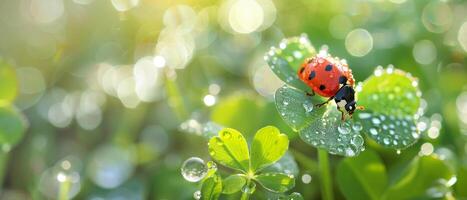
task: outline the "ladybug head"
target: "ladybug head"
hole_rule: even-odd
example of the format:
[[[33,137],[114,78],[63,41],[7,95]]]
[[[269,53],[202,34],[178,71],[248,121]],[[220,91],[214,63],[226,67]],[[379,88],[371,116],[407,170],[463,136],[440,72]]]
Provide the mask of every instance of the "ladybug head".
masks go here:
[[[361,110],[365,109],[361,106],[357,106],[356,104],[355,95],[355,91],[351,86],[347,85],[341,87],[334,97],[334,99],[337,105],[339,110],[343,112],[343,114],[345,114],[351,117],[355,110]]]

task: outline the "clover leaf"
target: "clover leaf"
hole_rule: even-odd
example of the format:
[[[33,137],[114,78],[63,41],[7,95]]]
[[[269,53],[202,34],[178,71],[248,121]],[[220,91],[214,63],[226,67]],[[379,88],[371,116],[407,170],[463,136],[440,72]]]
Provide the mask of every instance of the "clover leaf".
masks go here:
[[[310,57],[316,54],[316,50],[311,44],[306,34],[303,34],[299,37],[294,37],[283,39],[280,43],[278,47],[272,47],[269,52],[265,55],[265,59],[269,65],[272,71],[282,80],[288,84],[296,88],[306,91],[310,90],[302,81],[298,79],[297,74],[298,69],[302,63],[305,58]]]
[[[247,142],[240,132],[234,129],[228,128],[224,128],[219,132],[219,136],[214,137],[210,139],[209,144],[209,151],[212,158],[223,165],[231,168],[239,170],[243,172],[248,172],[250,159],[249,154]]]
[[[277,193],[283,193],[293,188],[295,184],[295,180],[293,175],[279,172],[268,168],[281,159],[285,154],[289,146],[289,142],[288,138],[285,134],[281,134],[278,128],[271,126],[266,126],[257,131],[253,139],[251,146],[251,151],[248,150],[248,146],[246,140],[241,133],[234,129],[228,128],[222,129],[217,136],[211,138],[209,142],[209,151],[212,158],[217,162],[223,165],[241,172],[242,173],[232,175],[224,179],[221,186],[216,186],[213,181],[206,182],[208,188],[212,188],[216,187],[222,188],[222,193],[227,194],[232,194],[241,190],[245,199],[255,191],[256,183],[258,183],[269,191]],[[209,177],[206,181],[211,179]],[[203,181],[203,188],[205,183]]]
[[[454,183],[449,183],[454,174],[451,168],[442,160],[436,156],[429,156],[415,157],[415,159],[403,168],[399,175],[395,180],[389,181],[388,177],[388,173],[381,158],[374,151],[368,150],[357,157],[346,158],[339,163],[337,170],[337,182],[340,189],[345,197],[350,200],[369,199],[429,199],[428,194],[442,182],[441,187],[450,187]]]
[[[327,151],[332,154],[347,156],[357,156],[363,149],[364,138],[359,134],[364,133],[378,143],[386,147],[401,149],[408,147],[418,139],[419,133],[415,126],[416,112],[418,111],[421,93],[418,89],[416,80],[406,73],[400,70],[389,67],[386,71],[378,68],[374,75],[369,78],[356,88],[358,104],[365,106],[366,110],[362,112],[357,111],[355,119],[349,119],[344,122],[340,119],[340,114],[333,103],[317,108],[313,106],[324,101],[322,97],[306,95],[311,89],[298,79],[297,71],[306,58],[313,56],[317,53],[306,36],[306,35],[285,39],[276,47],[272,47],[265,57],[272,71],[287,84],[277,90],[275,96],[276,107],[285,123],[299,133],[302,140],[311,145]]]
[[[381,67],[377,68],[372,76],[367,79],[361,86],[357,88],[359,104],[365,106],[366,110],[358,114],[356,119],[360,121],[364,127],[362,131],[381,145],[388,147],[399,149],[405,148],[413,144],[419,137],[419,132],[416,127],[417,112],[419,108],[421,92],[418,88],[418,81],[407,73],[389,66],[386,70]]]

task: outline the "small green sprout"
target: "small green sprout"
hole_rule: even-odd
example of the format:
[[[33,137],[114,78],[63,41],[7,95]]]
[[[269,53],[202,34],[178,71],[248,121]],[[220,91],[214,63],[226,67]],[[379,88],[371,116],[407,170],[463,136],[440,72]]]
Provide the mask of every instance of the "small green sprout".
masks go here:
[[[201,199],[218,199],[221,194],[230,195],[241,193],[241,199],[248,199],[256,190],[257,185],[262,186],[267,192],[276,193],[283,193],[288,191],[295,186],[295,179],[293,175],[275,171],[268,168],[284,156],[288,149],[289,143],[288,137],[280,132],[276,127],[270,126],[266,126],[257,131],[249,148],[246,140],[240,132],[231,128],[225,128],[218,132],[218,136],[212,137],[209,141],[209,153],[214,161],[224,166],[232,169],[234,173],[223,179],[221,177],[217,171],[216,165],[211,161],[207,163],[208,172],[202,183],[201,190],[198,196]],[[280,198],[287,199],[301,199],[301,195],[297,193],[293,193],[289,196],[281,194]]]

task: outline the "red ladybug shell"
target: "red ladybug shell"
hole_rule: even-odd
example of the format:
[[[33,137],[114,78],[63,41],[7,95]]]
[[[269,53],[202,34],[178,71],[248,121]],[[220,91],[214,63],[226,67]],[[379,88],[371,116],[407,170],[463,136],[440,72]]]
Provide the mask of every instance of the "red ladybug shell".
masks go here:
[[[316,57],[316,56],[312,58],[305,61],[302,66],[298,72],[299,78],[310,87],[313,91],[321,96],[326,97],[331,97],[335,95],[341,86],[339,81],[345,77],[348,85],[354,86],[354,79],[351,70],[346,63],[341,62],[339,59],[335,59],[331,57]]]

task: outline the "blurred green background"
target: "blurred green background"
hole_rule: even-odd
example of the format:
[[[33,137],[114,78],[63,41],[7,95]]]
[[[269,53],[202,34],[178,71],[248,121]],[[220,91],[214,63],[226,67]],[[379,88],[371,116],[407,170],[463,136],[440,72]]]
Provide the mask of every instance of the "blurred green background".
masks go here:
[[[423,1],[399,0],[300,0],[290,1],[268,0],[182,1],[136,0],[1,0],[0,5],[0,156],[1,199],[55,199],[59,193],[61,174],[71,180],[68,196],[75,199],[192,199],[198,185],[184,181],[180,173],[181,162],[194,155],[209,161],[206,139],[202,135],[205,122],[213,122],[238,129],[249,137],[263,125],[275,125],[291,139],[291,147],[300,170],[294,191],[300,192],[307,199],[320,199],[319,180],[315,164],[316,150],[302,142],[281,120],[273,103],[274,93],[283,83],[271,72],[263,58],[270,47],[279,43],[282,38],[307,34],[315,48],[327,47],[332,55],[347,59],[357,81],[364,81],[378,65],[386,66],[391,64],[419,78],[419,85],[423,93],[422,109],[425,114],[417,125],[422,132],[422,139],[415,145],[399,154],[366,140],[367,149],[375,150],[382,159],[391,181],[412,161],[427,158],[417,177],[411,180],[415,188],[406,187],[406,192],[421,190],[426,198],[435,199],[451,197],[467,198],[467,58],[467,2],[459,0]],[[440,192],[422,184],[427,173],[440,170],[456,181]],[[432,156],[439,158],[444,167],[429,168]],[[333,156],[330,165],[335,168],[343,157]],[[334,190],[337,199],[345,199],[337,185]]]

